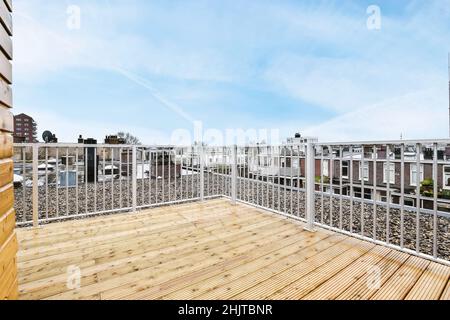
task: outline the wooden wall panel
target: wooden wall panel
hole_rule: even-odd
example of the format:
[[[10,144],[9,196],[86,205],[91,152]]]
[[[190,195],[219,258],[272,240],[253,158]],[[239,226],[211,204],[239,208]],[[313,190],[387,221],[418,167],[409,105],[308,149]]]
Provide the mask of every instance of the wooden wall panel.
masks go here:
[[[12,45],[12,40],[4,28],[0,28],[0,48],[8,59],[12,59],[13,52]]]
[[[0,52],[0,75],[8,84],[12,84],[12,64],[4,54],[3,52]]]
[[[14,129],[13,120],[13,115],[8,108],[0,108],[0,131],[12,133]]]
[[[5,243],[6,241],[13,232],[15,227],[16,220],[15,213],[14,209],[10,209],[10,211],[3,215],[0,219],[0,243]]]
[[[12,208],[14,201],[14,189],[12,184],[8,184],[7,186],[0,188],[0,217],[4,217],[2,216],[7,213]]]
[[[3,0],[4,1],[0,1],[0,22],[3,26],[8,34],[11,36],[12,36],[12,17],[9,9],[7,3]]]
[[[9,133],[5,133],[0,131],[0,159],[11,158],[12,158],[13,154],[13,138],[11,134]]]
[[[18,283],[16,257],[18,249],[18,244],[15,231],[15,212],[13,208],[14,202],[13,171],[13,164],[12,160],[13,152],[13,139],[12,135],[13,127],[13,117],[11,112],[12,102],[12,94],[11,90],[12,78],[12,65],[11,61],[13,56],[12,43],[10,36],[12,36],[12,19],[11,14],[12,8],[12,4],[11,0],[0,0],[0,300],[7,299],[18,299]]]
[[[13,168],[13,164],[12,160],[8,159],[4,159],[6,160],[0,160],[0,189],[8,184],[10,184],[13,179],[13,173],[14,175]]]
[[[12,107],[12,100],[13,100],[11,87],[2,79],[0,77],[0,105],[3,105],[7,107]]]

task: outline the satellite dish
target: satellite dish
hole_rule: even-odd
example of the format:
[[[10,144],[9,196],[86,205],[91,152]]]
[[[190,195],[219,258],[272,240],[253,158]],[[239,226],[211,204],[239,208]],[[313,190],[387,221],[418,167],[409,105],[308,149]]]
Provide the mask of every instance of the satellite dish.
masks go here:
[[[52,141],[53,136],[52,132],[48,131],[44,131],[42,137],[45,143],[50,143],[48,142]]]

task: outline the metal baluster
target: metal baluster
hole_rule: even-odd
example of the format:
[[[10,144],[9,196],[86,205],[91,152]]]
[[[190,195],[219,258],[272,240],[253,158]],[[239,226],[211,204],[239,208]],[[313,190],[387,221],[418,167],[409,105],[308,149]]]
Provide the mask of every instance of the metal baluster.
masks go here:
[[[377,151],[377,147],[375,144],[373,147],[373,158],[374,156],[373,165],[373,184],[374,188],[373,195],[374,200],[373,203],[373,239],[377,241],[377,163],[377,157],[378,159]]]
[[[68,193],[69,181],[68,182],[69,174],[68,175],[69,168],[69,150],[70,149],[66,148],[66,162],[65,169],[66,183],[65,187],[66,205],[66,216],[69,216],[69,191]]]
[[[387,193],[387,197],[386,218],[386,243],[390,244],[390,214],[391,196],[391,192],[390,187],[391,183],[391,172],[390,167],[391,169],[390,156],[390,145],[386,145],[387,155]],[[394,178],[395,180],[395,175]]]
[[[88,153],[88,149],[86,148],[84,148],[84,158],[83,156],[84,162],[84,175],[85,193],[85,214],[89,213],[88,212],[88,159],[87,161]]]
[[[349,147],[350,155],[349,167],[350,191],[350,232],[353,233],[353,203],[354,197],[353,178],[353,146],[351,146]]]
[[[361,213],[360,217],[361,221],[361,236],[364,236],[364,228],[365,224],[364,213],[365,206],[364,202],[365,198],[365,146],[363,145],[360,147],[362,148],[361,161],[361,170],[360,168],[361,176]]]
[[[339,213],[340,217],[339,226],[340,229],[343,229],[343,147],[339,145],[339,176],[340,174],[339,181],[339,186],[340,190],[339,195],[340,195],[339,200]]]
[[[49,218],[49,201],[48,192],[49,194],[48,187],[48,147],[45,147],[45,193],[46,211],[46,220],[50,219]]]
[[[140,151],[141,157],[141,206],[145,206],[145,164],[146,152],[145,148],[141,147],[143,148],[139,148],[141,152]]]
[[[114,173],[115,169],[114,162],[114,149],[111,147],[111,185],[111,210],[114,210],[114,198],[115,188]]]
[[[330,225],[332,228],[333,224],[334,203],[333,200],[333,189],[334,169],[334,159],[333,150],[332,146],[328,146],[329,152],[329,160],[330,168],[329,177],[330,183],[329,181],[330,193]]]
[[[320,164],[321,166],[320,171],[321,175],[320,180],[321,200],[321,224],[324,224],[324,174],[323,170],[324,166],[324,146],[322,146],[321,151],[321,157]]]
[[[59,211],[59,150],[57,146],[56,149],[56,217],[58,217],[60,216]]]
[[[97,147],[95,147],[94,150],[94,189],[94,208],[93,212],[97,212],[97,187],[98,173],[98,169],[97,164],[98,166],[97,151]]]
[[[123,172],[122,163],[123,147],[119,148],[119,208],[122,209],[123,209],[123,203],[122,186],[122,182]]]
[[[400,223],[400,247],[404,249],[404,208],[405,196],[404,198],[405,190],[405,159],[404,154],[405,150],[405,146],[403,143],[401,146],[401,170],[400,174],[401,174],[400,180],[401,184],[401,196]]]
[[[438,177],[438,147],[437,143],[434,143],[433,164],[433,210],[434,208],[433,217],[433,257],[436,259],[438,255],[438,245],[437,241],[438,227],[438,219],[437,214],[438,208],[437,204],[438,196],[438,189],[437,185]]]
[[[420,170],[421,152],[421,144],[417,143],[419,144],[416,144],[416,200],[417,198],[416,205],[416,252],[419,253],[420,251],[420,220],[421,198],[420,189],[421,177]]]
[[[75,170],[76,171],[75,176],[76,194],[76,204],[75,202],[76,210],[76,215],[80,214],[79,213],[79,199],[78,180],[78,175],[79,167],[78,169],[79,153],[79,149],[80,148],[76,147]]]

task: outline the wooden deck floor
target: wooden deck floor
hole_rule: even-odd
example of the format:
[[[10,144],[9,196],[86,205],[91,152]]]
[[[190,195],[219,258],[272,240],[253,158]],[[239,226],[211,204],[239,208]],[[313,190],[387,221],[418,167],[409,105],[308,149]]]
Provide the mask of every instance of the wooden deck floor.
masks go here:
[[[303,230],[302,224],[261,210],[242,205],[233,206],[226,200],[219,199],[200,203],[193,203],[154,209],[135,214],[126,214],[53,224],[37,230],[18,230],[20,246],[19,259],[19,279],[21,299],[446,299],[450,299],[450,268],[390,249],[324,230],[312,233]],[[77,267],[81,272],[81,288],[70,289],[77,283]],[[376,288],[377,274],[381,286]]]

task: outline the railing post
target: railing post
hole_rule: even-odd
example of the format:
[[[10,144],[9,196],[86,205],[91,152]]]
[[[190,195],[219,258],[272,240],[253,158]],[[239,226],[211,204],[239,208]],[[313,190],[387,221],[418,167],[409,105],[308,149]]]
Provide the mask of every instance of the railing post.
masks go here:
[[[38,198],[39,194],[38,177],[38,165],[39,147],[37,144],[33,144],[32,151],[32,207],[33,223],[33,227],[38,227],[39,225],[39,205]],[[25,177],[25,172],[24,175]]]
[[[307,142],[306,159],[306,175],[305,173],[306,179],[306,216],[307,224],[305,230],[312,232],[316,232],[314,227],[315,225],[315,145],[311,142]]]
[[[200,168],[200,200],[203,201],[204,201],[204,184],[205,180],[204,173],[204,164],[205,158],[204,151],[204,147],[202,144],[199,148],[199,152]]]
[[[136,145],[133,145],[132,148],[132,211],[136,213],[137,207],[137,149]]]
[[[236,205],[237,197],[237,145],[233,145],[232,148],[232,156],[231,181],[231,193],[232,203]]]

